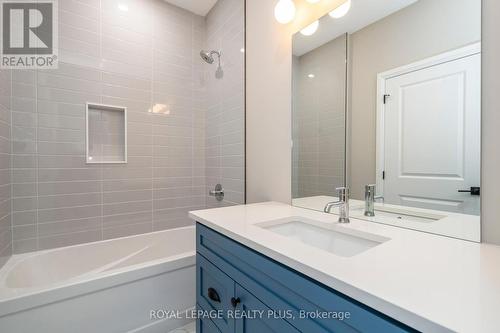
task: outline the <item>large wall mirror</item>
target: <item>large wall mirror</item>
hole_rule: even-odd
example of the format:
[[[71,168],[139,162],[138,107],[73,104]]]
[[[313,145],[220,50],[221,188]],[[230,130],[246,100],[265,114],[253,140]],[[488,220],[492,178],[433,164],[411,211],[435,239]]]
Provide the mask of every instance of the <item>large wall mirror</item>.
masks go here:
[[[323,210],[326,204],[337,200],[336,188],[346,186],[351,190],[350,217],[473,241],[480,241],[481,77],[481,0],[348,0],[345,4],[293,36],[293,106],[292,201],[294,205],[310,209]]]

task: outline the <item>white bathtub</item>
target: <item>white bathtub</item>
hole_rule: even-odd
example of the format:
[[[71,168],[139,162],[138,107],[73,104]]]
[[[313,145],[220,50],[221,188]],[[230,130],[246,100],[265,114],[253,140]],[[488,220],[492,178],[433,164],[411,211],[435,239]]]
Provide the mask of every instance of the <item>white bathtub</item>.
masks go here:
[[[167,332],[188,323],[188,319],[151,319],[150,314],[152,310],[162,309],[183,311],[195,307],[195,227],[186,227],[165,231],[18,255],[12,256],[0,271],[0,332],[11,333],[26,332],[49,333],[70,332],[106,332]]]

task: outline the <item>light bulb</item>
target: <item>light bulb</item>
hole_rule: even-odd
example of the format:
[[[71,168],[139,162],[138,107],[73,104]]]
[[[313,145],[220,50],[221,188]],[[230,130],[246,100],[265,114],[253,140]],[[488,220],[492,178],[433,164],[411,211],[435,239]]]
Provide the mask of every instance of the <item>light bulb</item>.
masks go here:
[[[315,75],[311,73],[312,74],[308,74],[308,78],[312,78],[310,79],[315,78]]]
[[[319,21],[317,20],[315,21],[300,31],[301,34],[306,36],[310,36],[314,34],[317,30],[319,26]]]
[[[350,9],[351,7],[351,0],[347,0],[345,3],[338,7],[334,10],[329,13],[330,16],[337,19],[342,17],[346,15]]]
[[[291,0],[279,0],[279,1],[276,5],[274,11],[275,17],[278,22],[282,24],[286,24],[290,22],[294,19],[296,10],[294,2]]]
[[[313,3],[311,4],[317,3],[322,0],[305,0],[309,3]]]
[[[128,5],[126,4],[120,3],[119,5],[118,3],[118,7],[121,11],[128,12],[129,10]]]

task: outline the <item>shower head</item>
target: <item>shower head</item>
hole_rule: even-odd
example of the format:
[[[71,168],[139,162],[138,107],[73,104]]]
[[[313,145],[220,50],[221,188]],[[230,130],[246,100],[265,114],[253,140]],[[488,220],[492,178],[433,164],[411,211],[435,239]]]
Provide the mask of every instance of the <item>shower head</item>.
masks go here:
[[[214,63],[214,59],[213,54],[217,55],[219,62],[219,67],[220,65],[220,59],[221,53],[218,51],[213,51],[215,50],[209,51],[201,50],[200,53],[201,58],[206,62],[209,64],[213,64]]]
[[[214,62],[214,58],[212,57],[211,53],[204,50],[201,50],[200,53],[201,58],[206,62],[210,64],[212,64]]]

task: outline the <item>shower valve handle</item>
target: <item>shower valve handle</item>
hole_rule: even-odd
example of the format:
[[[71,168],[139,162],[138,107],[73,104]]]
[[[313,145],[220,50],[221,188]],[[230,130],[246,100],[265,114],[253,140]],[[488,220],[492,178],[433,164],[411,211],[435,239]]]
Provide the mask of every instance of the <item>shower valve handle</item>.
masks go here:
[[[224,197],[224,189],[223,189],[221,184],[217,184],[214,190],[209,191],[209,195],[212,196],[214,196],[218,201],[222,201]]]

